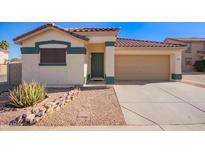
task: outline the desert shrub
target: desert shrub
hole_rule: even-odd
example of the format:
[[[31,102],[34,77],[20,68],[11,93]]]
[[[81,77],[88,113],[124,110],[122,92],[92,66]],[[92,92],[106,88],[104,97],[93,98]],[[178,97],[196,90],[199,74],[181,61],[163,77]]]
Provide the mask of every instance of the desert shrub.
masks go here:
[[[205,60],[199,60],[201,61],[196,61],[194,65],[193,65],[196,70],[196,71],[201,72],[203,72],[205,69]]]
[[[30,83],[28,83],[24,82],[17,87],[9,93],[10,103],[15,106],[20,108],[22,107],[26,107],[31,106],[38,103],[43,100],[44,100],[47,94],[46,93],[45,89],[40,83],[33,81]]]

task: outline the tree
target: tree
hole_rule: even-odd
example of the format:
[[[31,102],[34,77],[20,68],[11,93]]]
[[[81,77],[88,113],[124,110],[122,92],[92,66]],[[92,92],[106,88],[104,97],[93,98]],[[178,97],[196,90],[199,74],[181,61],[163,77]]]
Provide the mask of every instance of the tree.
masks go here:
[[[9,43],[5,40],[1,42],[0,43],[0,48],[6,50],[10,47]]]

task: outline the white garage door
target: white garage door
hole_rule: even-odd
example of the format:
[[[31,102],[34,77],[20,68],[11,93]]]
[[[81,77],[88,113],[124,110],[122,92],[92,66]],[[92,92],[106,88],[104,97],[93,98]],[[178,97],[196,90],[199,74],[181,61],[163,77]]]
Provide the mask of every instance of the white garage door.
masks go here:
[[[170,57],[166,55],[155,55],[151,56],[143,55],[116,55],[115,58],[115,76],[117,80],[169,80],[170,78]]]

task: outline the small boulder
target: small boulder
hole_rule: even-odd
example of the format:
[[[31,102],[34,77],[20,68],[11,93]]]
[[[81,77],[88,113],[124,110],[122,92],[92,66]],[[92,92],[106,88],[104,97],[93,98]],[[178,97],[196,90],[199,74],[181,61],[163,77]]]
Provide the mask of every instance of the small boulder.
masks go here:
[[[25,121],[31,124],[33,121],[35,117],[35,114],[31,114],[27,115],[27,117],[25,119]]]
[[[46,102],[44,105],[45,108],[48,109],[52,107],[54,105],[50,102]]]
[[[22,116],[22,118],[26,119],[26,118],[30,113],[28,111],[26,114],[25,112]]]
[[[22,116],[21,115],[15,118],[15,122],[18,124],[22,122],[23,120],[22,121]]]
[[[45,113],[44,111],[40,111],[34,115],[36,116],[34,117],[43,117]]]
[[[32,125],[36,123],[40,120],[40,117],[35,117],[30,124],[32,124]]]

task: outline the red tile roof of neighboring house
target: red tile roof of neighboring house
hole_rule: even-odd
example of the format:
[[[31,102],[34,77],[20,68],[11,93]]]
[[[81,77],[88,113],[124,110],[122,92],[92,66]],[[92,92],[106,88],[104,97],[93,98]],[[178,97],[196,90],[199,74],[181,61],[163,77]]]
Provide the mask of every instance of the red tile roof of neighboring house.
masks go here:
[[[46,24],[35,29],[29,32],[23,34],[13,39],[13,41],[16,41],[33,33],[46,28],[48,27],[52,27],[58,29],[67,33],[77,38],[87,41],[90,39],[85,36],[81,35],[80,35],[70,31],[66,30],[66,29],[56,25],[53,23],[49,23],[47,24]]]
[[[205,38],[204,38],[191,37],[187,38],[167,38],[164,40],[165,42],[169,40],[178,41],[185,42],[183,43],[190,42],[205,42]]]
[[[182,44],[168,43],[163,42],[151,41],[139,40],[131,39],[121,38],[117,38],[116,45],[114,46],[119,47],[182,47],[187,46]]]

